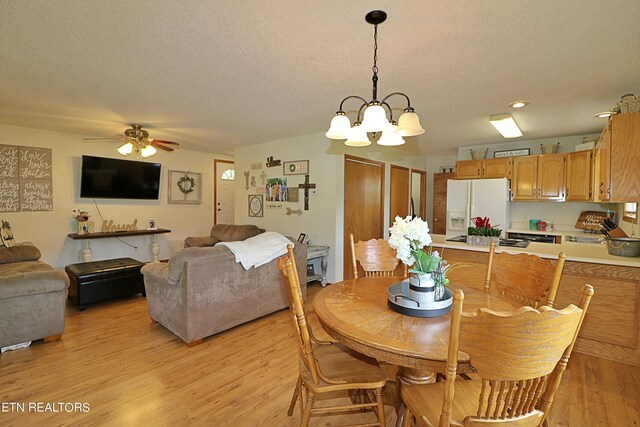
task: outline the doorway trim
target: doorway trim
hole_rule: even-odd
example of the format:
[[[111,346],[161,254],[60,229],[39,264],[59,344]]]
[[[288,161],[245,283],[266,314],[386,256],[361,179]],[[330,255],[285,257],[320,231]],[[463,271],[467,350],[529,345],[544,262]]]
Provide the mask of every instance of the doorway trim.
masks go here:
[[[219,170],[218,164],[230,164],[235,165],[235,161],[231,160],[214,159],[214,181],[213,185],[214,199],[213,207],[214,217],[214,226],[217,222],[217,195],[218,173],[218,168]]]

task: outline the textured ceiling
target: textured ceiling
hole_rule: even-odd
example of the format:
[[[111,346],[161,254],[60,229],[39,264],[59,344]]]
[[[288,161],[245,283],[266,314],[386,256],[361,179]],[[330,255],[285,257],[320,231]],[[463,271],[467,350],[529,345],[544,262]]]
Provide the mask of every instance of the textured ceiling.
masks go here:
[[[66,132],[94,137],[113,137],[132,123],[144,123],[154,138],[174,140],[190,149],[229,154],[235,147],[325,131],[341,99],[350,94],[371,98],[372,28],[363,18],[372,9],[386,10],[389,19],[379,27],[379,94],[397,91],[408,93],[427,133],[407,140],[426,154],[438,154],[459,146],[505,141],[488,123],[488,115],[511,111],[527,139],[600,132],[605,121],[593,118],[593,113],[611,108],[624,93],[640,93],[640,0],[438,1],[409,0],[397,1],[226,1],[76,0],[42,1],[0,0],[0,123]],[[532,103],[526,109],[509,111],[507,103],[522,99]]]

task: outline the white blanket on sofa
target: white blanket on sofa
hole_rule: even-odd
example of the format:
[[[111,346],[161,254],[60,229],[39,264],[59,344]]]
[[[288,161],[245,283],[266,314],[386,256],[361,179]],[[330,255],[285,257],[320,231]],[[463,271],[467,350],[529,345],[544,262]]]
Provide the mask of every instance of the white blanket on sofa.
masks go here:
[[[242,241],[226,242],[220,242],[215,245],[226,246],[230,251],[234,253],[236,262],[240,262],[245,270],[249,270],[252,267],[258,267],[271,261],[287,253],[287,244],[295,245],[292,241],[280,234],[275,232],[268,231]]]

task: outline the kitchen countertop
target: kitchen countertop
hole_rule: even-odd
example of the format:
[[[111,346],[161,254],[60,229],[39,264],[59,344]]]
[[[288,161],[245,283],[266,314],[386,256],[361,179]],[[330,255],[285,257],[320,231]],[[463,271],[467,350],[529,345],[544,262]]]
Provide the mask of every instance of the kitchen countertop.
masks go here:
[[[566,230],[561,230],[555,229],[551,231],[545,231],[531,230],[524,228],[511,228],[505,231],[508,233],[517,233],[537,235],[561,236],[563,243],[569,243],[565,240],[567,236],[576,237],[597,238],[601,238],[604,236],[600,233],[596,233],[584,231],[578,229]]]
[[[600,244],[569,242],[564,242],[560,244],[555,244],[534,242],[530,242],[527,248],[507,247],[497,247],[498,252],[519,253],[528,253],[536,255],[542,258],[556,258],[560,252],[564,252],[568,261],[635,267],[640,268],[640,257],[624,257],[609,255],[607,251],[606,245]],[[451,248],[481,252],[489,252],[489,246],[476,246],[465,243],[446,241],[446,235],[431,235],[434,245],[443,245],[447,248]]]

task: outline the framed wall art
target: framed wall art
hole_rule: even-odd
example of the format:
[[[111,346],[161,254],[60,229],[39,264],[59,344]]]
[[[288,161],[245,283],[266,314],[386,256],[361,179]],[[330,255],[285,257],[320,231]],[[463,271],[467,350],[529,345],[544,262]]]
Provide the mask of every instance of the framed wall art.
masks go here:
[[[263,217],[264,213],[264,209],[263,194],[253,194],[248,196],[248,217]]]
[[[300,160],[296,161],[289,161],[283,162],[283,175],[305,175],[309,173],[309,160]]]
[[[168,204],[201,204],[202,190],[202,178],[201,173],[195,173],[188,171],[183,171],[169,170],[168,177]]]

